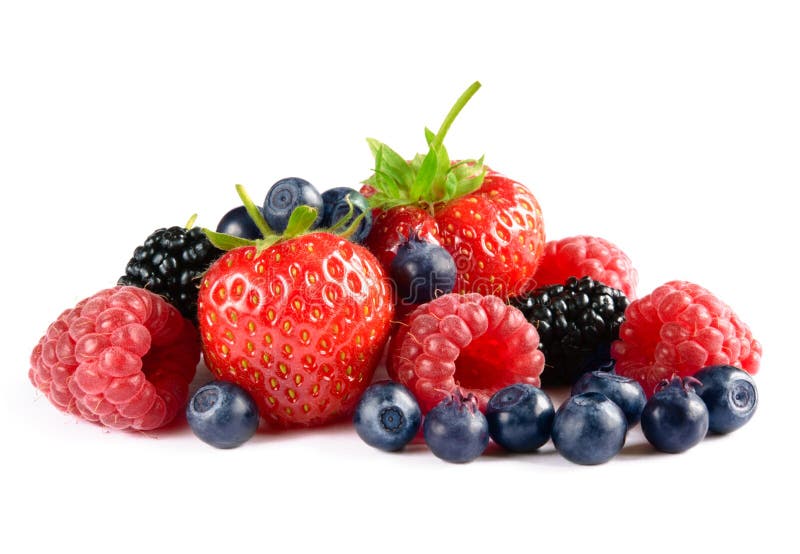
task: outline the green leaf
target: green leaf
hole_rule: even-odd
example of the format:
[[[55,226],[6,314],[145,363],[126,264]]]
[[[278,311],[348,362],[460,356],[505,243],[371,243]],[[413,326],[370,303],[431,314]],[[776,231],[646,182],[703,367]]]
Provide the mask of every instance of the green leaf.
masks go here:
[[[316,209],[305,205],[300,205],[292,211],[288,221],[286,229],[283,235],[287,238],[296,237],[310,230],[316,220],[318,212]]]
[[[438,162],[436,175],[432,184],[434,189],[442,189],[444,183],[450,170],[450,160],[446,149],[443,144],[437,146],[433,145],[436,135],[426,126],[425,131],[426,140],[429,147],[435,149]],[[433,196],[436,197],[436,190],[434,190]]]
[[[447,177],[444,184],[445,195],[444,201],[448,201],[453,198],[454,198],[457,190],[458,182],[455,174],[451,172],[447,174]]]
[[[388,182],[388,178],[382,170],[382,149],[378,148],[373,154],[375,158],[375,165],[373,174],[366,182],[372,186],[378,191],[388,193],[388,191],[391,186]]]
[[[372,153],[373,157],[377,157],[379,151],[383,145],[383,143],[373,138],[367,138],[366,140],[369,146]]]
[[[444,145],[440,145],[437,150],[437,156],[439,160],[439,169],[441,173],[446,173],[450,172],[451,165],[449,156],[447,151]]]
[[[375,192],[375,193],[368,197],[367,201],[370,208],[374,208],[389,209],[385,207],[387,202],[391,200],[391,198],[383,193],[379,192]]]
[[[406,178],[402,173],[399,173],[394,169],[383,162],[383,154],[381,154],[381,162],[380,166],[376,166],[375,172],[383,184],[383,189],[387,194],[397,196],[403,194],[407,191],[407,187],[402,187],[401,184]]]
[[[419,153],[415,155],[410,164],[414,175],[418,173],[421,167],[426,155]]]
[[[485,170],[476,176],[466,180],[460,181],[453,197],[460,197],[472,193],[480,188],[484,180],[485,174]]]
[[[217,248],[224,251],[228,251],[238,247],[249,246],[253,246],[257,243],[251,240],[212,231],[206,228],[202,228],[203,233],[207,236],[208,240]]]
[[[383,210],[387,210],[393,207],[407,205],[410,203],[407,198],[401,198],[393,197],[380,193],[375,193],[375,194],[367,198],[368,205],[372,208],[379,208]]]
[[[406,180],[404,173],[409,171],[408,167],[399,168],[395,165],[387,164],[386,159],[387,152],[392,152],[387,155],[392,158],[392,153],[396,155],[388,146],[373,140],[370,144],[372,149],[374,146],[375,166],[373,176],[366,181],[373,186],[373,187],[389,196],[398,197],[405,197],[406,188],[401,189],[400,184]]]
[[[422,198],[425,193],[430,191],[431,186],[437,170],[438,162],[437,154],[435,149],[430,149],[428,153],[425,157],[415,177],[414,183],[410,192],[410,198],[413,200]]]
[[[440,145],[436,150],[437,154],[437,168],[429,192],[430,197],[428,200],[432,203],[438,201],[444,200],[443,196],[446,194],[446,183],[451,174],[451,165],[448,153],[444,145]]]
[[[483,163],[483,156],[478,160],[464,160],[455,165],[452,170],[456,176],[457,186],[455,193],[455,197],[459,197],[475,191],[482,185],[486,174],[486,169]]]
[[[425,131],[426,142],[430,148],[431,144],[435,138],[435,134],[428,128],[426,126]]]
[[[375,186],[375,189],[389,197],[404,199],[408,199],[408,192],[404,189],[400,190],[389,188]],[[379,182],[385,183],[392,180],[392,177],[382,171],[376,170],[371,178],[364,182],[374,186],[374,182],[381,181]]]
[[[376,161],[380,154],[381,170],[395,181],[394,185],[407,191],[410,190],[413,183],[413,175],[405,159],[387,145],[374,139],[367,139]]]

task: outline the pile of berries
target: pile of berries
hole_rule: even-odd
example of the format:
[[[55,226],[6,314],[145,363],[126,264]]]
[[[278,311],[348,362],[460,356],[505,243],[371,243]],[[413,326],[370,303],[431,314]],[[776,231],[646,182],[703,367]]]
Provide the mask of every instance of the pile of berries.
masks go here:
[[[97,293],[59,316],[33,350],[29,375],[32,382],[61,410],[113,428],[151,429],[165,425],[183,412],[197,437],[219,448],[237,447],[253,436],[261,423],[275,427],[312,427],[353,416],[357,432],[366,442],[384,450],[398,450],[420,433],[436,456],[459,463],[476,458],[492,440],[510,451],[532,452],[550,440],[566,458],[583,464],[604,462],[621,449],[628,429],[640,420],[647,439],[659,450],[676,451],[690,447],[709,430],[725,433],[741,423],[743,410],[755,408],[754,374],[760,365],[761,347],[748,328],[727,305],[697,284],[674,280],[641,297],[637,293],[638,273],[624,251],[604,238],[580,235],[547,242],[540,203],[526,186],[487,167],[482,159],[451,160],[443,142],[454,120],[481,85],[474,83],[460,96],[436,133],[425,128],[426,152],[408,158],[375,139],[367,139],[374,159],[373,172],[358,189],[338,186],[321,192],[307,180],[291,176],[272,184],[259,207],[238,184],[241,204],[224,214],[214,230],[187,225],[158,228],[136,249],[115,287]],[[200,355],[215,379],[187,398]],[[557,410],[541,386],[572,386],[574,395]],[[391,381],[370,386],[383,354]]]

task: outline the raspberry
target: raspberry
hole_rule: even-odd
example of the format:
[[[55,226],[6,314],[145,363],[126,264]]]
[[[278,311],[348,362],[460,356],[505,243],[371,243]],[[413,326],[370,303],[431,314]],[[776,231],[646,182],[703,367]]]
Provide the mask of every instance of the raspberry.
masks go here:
[[[534,326],[527,321],[520,310],[505,303],[501,298],[474,293],[463,295],[450,293],[420,306],[409,315],[392,339],[389,347],[388,370],[391,377],[405,385],[414,393],[424,414],[460,387],[464,394],[474,394],[480,409],[485,410],[489,397],[502,388],[517,382],[540,386],[539,376],[544,366],[544,356],[538,348],[539,336]]]
[[[564,284],[569,277],[581,278],[587,276],[608,286],[622,291],[629,300],[636,299],[636,289],[638,282],[638,274],[627,255],[616,246],[603,238],[588,236],[575,236],[546,243],[544,256],[534,277],[538,287],[554,284]]]
[[[65,311],[49,327],[32,352],[29,379],[59,409],[87,420],[118,429],[150,430],[167,424],[183,409],[200,354],[198,335],[193,325],[182,317],[178,310],[159,296],[146,290],[128,286],[120,286],[101,291]]]
[[[612,344],[611,353],[616,362],[616,373],[639,380],[649,398],[661,380],[669,380],[674,375],[685,377],[691,376],[702,368],[711,365],[733,365],[753,374],[758,371],[761,354],[761,344],[753,338],[750,330],[729,307],[704,288],[686,281],[671,281],[654,290],[651,294],[631,303],[625,313],[626,320],[621,326],[618,340]]]

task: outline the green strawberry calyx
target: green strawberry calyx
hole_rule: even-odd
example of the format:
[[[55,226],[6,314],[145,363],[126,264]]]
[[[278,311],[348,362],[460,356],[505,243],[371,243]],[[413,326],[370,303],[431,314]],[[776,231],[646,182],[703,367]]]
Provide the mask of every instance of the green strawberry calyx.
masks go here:
[[[261,211],[253,202],[243,185],[237,183],[236,190],[248,214],[261,233],[262,238],[253,240],[217,232],[203,227],[203,231],[213,245],[220,250],[227,251],[240,247],[251,246],[256,247],[257,255],[261,254],[264,250],[279,242],[296,238],[311,232],[326,232],[340,236],[346,239],[356,232],[364,214],[362,213],[348,223],[354,212],[354,208],[348,196],[349,211],[343,217],[329,228],[312,228],[317,218],[317,209],[303,205],[297,207],[292,212],[283,233],[277,233],[270,228]]]
[[[393,207],[407,205],[420,205],[432,211],[435,205],[453,200],[475,191],[482,185],[486,173],[483,158],[462,160],[457,163],[452,163],[443,144],[444,138],[453,122],[461,110],[482,85],[477,80],[462,94],[450,110],[436,134],[426,127],[425,134],[428,150],[427,154],[418,154],[409,162],[385,144],[375,139],[366,139],[374,157],[374,173],[364,182],[376,191],[368,199],[371,208],[389,209]]]

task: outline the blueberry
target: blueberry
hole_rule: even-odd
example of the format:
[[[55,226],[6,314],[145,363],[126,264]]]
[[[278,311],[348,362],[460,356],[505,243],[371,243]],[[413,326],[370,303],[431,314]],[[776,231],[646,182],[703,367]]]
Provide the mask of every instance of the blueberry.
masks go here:
[[[419,429],[422,418],[420,407],[412,394],[404,385],[389,381],[374,383],[365,390],[357,406],[353,420],[356,431],[362,440],[371,446],[386,451],[400,450],[413,439]]]
[[[399,247],[397,253],[390,266],[390,273],[396,285],[399,298],[409,304],[420,304],[428,302],[440,295],[450,293],[455,285],[456,273],[456,267],[453,258],[449,252],[439,245],[429,242],[420,240],[413,235]]]
[[[256,432],[259,422],[258,408],[249,393],[236,384],[224,381],[212,381],[196,391],[187,405],[186,414],[189,425],[197,437],[214,447],[221,448],[234,448],[249,440]]]
[[[693,390],[690,379],[682,380],[678,377],[674,377],[671,381],[663,383],[646,404],[641,417],[642,430],[647,440],[659,451],[670,453],[679,453],[687,450],[699,443],[706,435],[709,425],[709,413],[703,401]]]
[[[338,187],[324,191],[321,196],[323,200],[323,215],[321,226],[327,228],[331,227],[347,215],[350,209],[347,199],[349,198],[353,208],[353,214],[341,228],[345,229],[357,217],[363,213],[364,215],[353,235],[349,238],[352,242],[361,243],[368,236],[372,226],[372,212],[365,197],[355,190],[347,187]]]
[[[454,394],[444,399],[431,410],[424,419],[423,430],[425,441],[435,456],[447,461],[457,463],[469,462],[481,455],[487,447],[489,438],[487,418],[477,409],[477,402],[471,393],[465,398],[458,390]]]
[[[597,370],[582,375],[580,379],[574,384],[571,391],[572,396],[586,392],[598,392],[603,394],[619,406],[625,415],[629,429],[637,425],[640,419],[642,411],[646,403],[647,399],[643,389],[638,381],[607,371]]]
[[[587,392],[570,397],[559,408],[553,421],[552,439],[557,451],[565,458],[575,463],[586,465],[594,465],[606,462],[615,456],[623,447],[627,430],[625,415],[620,408],[603,394],[596,392]]]
[[[286,228],[290,217],[295,208],[302,205],[308,206],[317,210],[317,218],[311,228],[319,226],[323,216],[323,201],[321,195],[312,184],[301,178],[291,177],[279,180],[270,188],[264,201],[263,214],[270,228],[277,233],[282,233]]]
[[[231,235],[245,239],[254,240],[262,238],[262,234],[249,215],[244,206],[240,206],[231,210],[224,215],[218,224],[216,231],[220,233]]]
[[[706,405],[709,413],[709,430],[714,433],[721,434],[729,433],[739,428],[749,421],[758,406],[758,395],[755,383],[750,374],[738,368],[728,365],[718,365],[704,368],[693,376],[702,383],[695,388],[697,393]]]
[[[552,402],[547,394],[533,385],[518,383],[504,388],[495,393],[488,402],[485,415],[488,423],[490,436],[498,444],[507,450],[514,452],[533,452],[549,441],[555,412]]]

